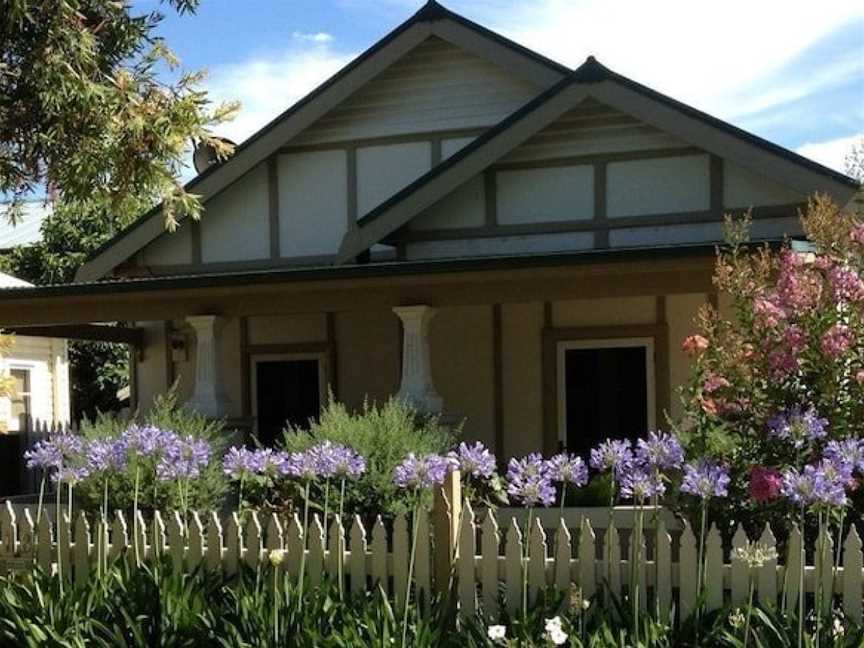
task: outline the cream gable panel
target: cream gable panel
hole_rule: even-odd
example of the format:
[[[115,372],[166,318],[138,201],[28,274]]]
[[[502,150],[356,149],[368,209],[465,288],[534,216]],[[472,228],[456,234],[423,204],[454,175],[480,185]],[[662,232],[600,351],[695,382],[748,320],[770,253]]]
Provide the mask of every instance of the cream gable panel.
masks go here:
[[[429,142],[412,142],[399,144],[365,147],[357,149],[357,213],[360,218],[429,170],[431,166],[431,146]]]
[[[191,224],[185,223],[174,232],[165,232],[140,252],[140,263],[146,266],[183,265],[192,263]]]
[[[467,52],[437,37],[430,37],[295,139],[291,144],[304,144],[341,141],[424,132],[487,127],[495,124],[535,96],[541,87],[525,81],[505,69]]]
[[[705,155],[687,156],[627,161],[609,163],[607,169],[607,214],[609,218],[708,210],[710,203],[709,156]]]
[[[342,150],[290,154],[279,157],[279,220],[280,256],[285,257],[297,257],[335,254],[347,228],[347,173],[346,152]]]
[[[503,225],[586,220],[592,218],[594,209],[593,182],[593,167],[584,165],[503,171],[496,174],[498,222]]]
[[[208,202],[201,223],[201,253],[203,263],[255,260],[268,258],[270,253],[269,226],[268,186],[266,165],[260,163],[257,167]]]
[[[807,200],[804,195],[786,186],[773,181],[761,174],[750,171],[729,161],[724,161],[724,171],[723,192],[724,206],[728,208],[747,208],[762,205],[777,205],[798,203]]]
[[[484,179],[482,175],[478,175],[463,185],[419,216],[411,224],[411,229],[418,230],[428,230],[469,227],[477,227],[483,225],[485,221],[485,194]]]

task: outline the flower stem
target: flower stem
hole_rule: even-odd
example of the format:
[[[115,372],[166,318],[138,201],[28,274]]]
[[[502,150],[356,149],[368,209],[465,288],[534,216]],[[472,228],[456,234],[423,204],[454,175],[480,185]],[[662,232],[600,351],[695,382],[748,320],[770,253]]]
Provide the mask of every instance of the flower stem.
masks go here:
[[[136,461],[135,479],[133,493],[133,542],[135,559],[137,567],[140,567],[141,563],[140,550],[138,543],[138,512],[140,481],[140,467]]]
[[[798,613],[798,648],[802,648],[803,642],[804,610],[805,599],[804,584],[805,556],[805,552],[804,541],[805,537],[804,516],[804,506],[802,505],[800,509],[799,517],[801,532],[801,541],[799,555],[799,589],[798,594],[799,598]]]
[[[274,618],[273,624],[274,626],[274,646],[279,646],[279,567],[275,565],[273,566],[274,582],[274,600],[273,604]]]
[[[62,563],[61,540],[62,511],[61,504],[61,500],[62,482],[58,479],[56,491],[56,509],[55,514],[57,525],[56,533],[57,547],[57,572],[59,583],[59,589],[61,596],[63,593],[63,570]]]
[[[303,549],[300,561],[298,587],[298,599],[301,610],[303,606],[303,593],[305,577],[306,554],[308,546],[308,534],[309,524],[308,522],[309,512],[310,482],[308,479],[305,484],[304,495],[303,537]]]
[[[338,585],[340,600],[344,599],[344,548],[340,546],[340,550],[337,556],[337,569]],[[341,480],[340,489],[339,509],[338,518],[339,522],[342,523],[344,511],[345,488],[346,480],[344,475]]]
[[[523,594],[522,609],[523,615],[527,620],[528,610],[528,573],[530,557],[530,532],[533,514],[533,506],[528,506],[528,514],[526,522],[526,531],[523,539],[524,543],[523,579]]]
[[[749,579],[749,589],[748,604],[745,623],[743,648],[747,648],[749,640],[750,628],[753,603],[755,584],[752,572],[751,571]]]
[[[403,614],[402,643],[402,648],[407,647],[407,634],[409,610],[409,605],[411,598],[411,586],[416,557],[417,537],[418,533],[419,521],[420,502],[419,495],[415,492],[416,501],[413,514],[412,527],[412,541],[410,555]]]
[[[329,498],[330,482],[329,478],[325,480],[324,508],[323,511],[323,526],[325,535],[325,539],[329,538],[329,529],[328,525],[329,509]]]
[[[565,503],[567,490],[567,483],[565,480],[562,484],[562,490],[560,502],[560,507],[559,518],[563,521]]]

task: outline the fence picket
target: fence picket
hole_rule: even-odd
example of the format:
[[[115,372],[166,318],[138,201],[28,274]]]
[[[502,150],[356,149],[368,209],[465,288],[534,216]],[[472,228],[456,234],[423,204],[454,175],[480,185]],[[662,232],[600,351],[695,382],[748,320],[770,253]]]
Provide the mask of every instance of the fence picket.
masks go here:
[[[730,556],[731,570],[731,579],[730,583],[731,599],[732,606],[739,606],[745,603],[748,595],[750,574],[747,564],[739,555],[738,551],[747,549],[749,540],[743,527],[740,522],[732,539],[732,551]]]
[[[612,595],[619,598],[621,594],[621,549],[620,536],[614,522],[613,522],[606,532],[604,539],[608,546],[604,546],[603,554],[609,563],[606,568],[604,577],[609,580],[608,587]]]
[[[406,519],[404,514],[398,514],[394,522],[392,541],[393,545],[392,558],[392,566],[394,601],[397,612],[401,612],[404,608],[406,598],[409,555],[409,539]]]
[[[661,621],[669,621],[672,604],[672,572],[671,537],[667,529],[665,521],[660,517],[656,531],[655,554],[657,582],[655,584],[655,595]]]
[[[178,511],[173,511],[173,514],[169,515],[166,525],[167,543],[167,550],[171,560],[172,568],[177,572],[182,571],[184,563],[183,521]]]
[[[710,612],[723,606],[723,559],[722,540],[716,524],[712,524],[706,539],[705,554],[706,563],[705,568],[706,607]]]
[[[387,561],[387,542],[386,531],[380,514],[373,525],[371,549],[372,556],[371,560],[372,566],[371,573],[373,585],[379,585],[385,593],[389,592]]]
[[[505,582],[506,602],[508,611],[511,615],[515,613],[521,608],[522,594],[523,564],[523,545],[521,532],[515,518],[511,518],[506,537],[505,554]]]
[[[323,527],[320,518],[316,512],[309,527],[307,567],[307,573],[309,577],[310,583],[313,587],[319,585],[322,580],[325,557],[326,552]]]
[[[344,529],[341,520],[338,515],[334,517],[329,529],[328,546],[328,553],[325,568],[328,575],[333,581],[338,581],[339,575],[339,567],[340,561],[344,566],[345,556],[345,538]]]
[[[596,592],[596,537],[588,516],[583,516],[579,541],[579,584],[584,599],[589,599],[593,598]]]
[[[350,553],[348,559],[348,570],[350,578],[350,589],[352,593],[358,593],[366,590],[367,586],[366,560],[367,548],[366,530],[363,526],[359,515],[355,515],[350,533]]]
[[[43,510],[37,529],[37,535],[36,560],[38,565],[47,573],[50,569],[53,561],[54,553],[52,531],[52,525],[47,513]]]
[[[188,543],[187,558],[187,563],[190,569],[196,569],[202,564],[204,556],[204,543],[205,531],[198,511],[193,511],[190,516],[191,520],[187,526]]]
[[[680,541],[679,553],[679,591],[681,614],[681,618],[686,618],[693,609],[697,593],[697,579],[693,576],[697,573],[698,555],[696,539],[689,524],[685,521]],[[687,573],[692,577],[686,578],[680,576]]]
[[[459,532],[459,550],[457,566],[458,588],[458,597],[462,606],[462,610],[465,615],[472,616],[476,613],[475,561],[476,549],[476,540],[475,517],[470,503],[466,501],[462,510],[462,523]]]
[[[428,611],[432,582],[431,577],[432,561],[431,538],[428,512],[424,509],[420,509],[417,530],[418,537],[417,541],[415,574],[416,594],[421,603],[423,611]]]
[[[63,578],[71,579],[71,554],[70,549],[72,541],[72,537],[71,522],[66,512],[61,512],[58,521],[58,554],[57,559],[62,565]]]
[[[546,577],[546,562],[547,554],[546,535],[539,520],[535,518],[533,526],[531,530],[529,540],[528,580],[529,590],[529,603],[537,600],[537,595],[547,586]]]
[[[289,525],[286,539],[287,561],[287,570],[289,575],[293,578],[297,578],[299,575],[301,560],[305,550],[304,540],[305,536],[301,523],[297,514],[293,514]]]
[[[564,593],[568,592],[570,587],[571,579],[572,538],[569,530],[563,518],[561,518],[556,534],[554,561],[554,575],[553,580],[555,587],[559,592]],[[579,556],[582,556],[581,541],[580,537],[580,545]]]
[[[859,624],[864,620],[862,616],[862,608],[864,599],[862,571],[864,567],[864,558],[862,558],[862,541],[855,526],[852,524],[844,545],[843,562],[842,599],[844,612],[848,618]]]
[[[28,508],[24,510],[18,521],[19,536],[18,540],[19,544],[18,551],[19,556],[28,558],[32,557],[35,558],[34,552],[35,544],[35,528],[32,516]]]
[[[631,571],[631,579],[634,575],[638,580],[638,597],[639,607],[641,611],[647,610],[646,563],[647,555],[644,531],[638,543],[634,541],[634,533],[631,532],[630,539],[629,564]],[[635,559],[637,548],[638,554],[642,558],[637,562]],[[634,584],[631,581],[630,585],[632,594]]]
[[[154,517],[151,530],[151,549],[153,557],[158,557],[164,555],[166,551],[167,539],[167,530],[160,510],[154,511]]]
[[[766,561],[758,571],[756,578],[757,582],[758,601],[775,606],[777,603],[777,590],[778,586],[777,582],[778,578],[777,573],[777,557]],[[767,549],[776,549],[776,539],[767,522],[758,543]],[[829,553],[829,560],[833,554]]]
[[[111,534],[111,544],[109,550],[109,561],[114,561],[124,554],[128,545],[127,525],[124,516],[120,510],[115,511],[114,519],[112,523]]]
[[[262,541],[262,528],[256,511],[252,511],[246,522],[244,545],[245,549],[244,560],[246,565],[253,569],[257,569],[260,561],[263,542]]]
[[[86,582],[89,576],[90,566],[90,535],[89,524],[83,511],[81,511],[77,517],[74,534],[74,543],[72,564],[74,569],[74,579],[76,583],[81,584]]]
[[[132,540],[139,549],[141,559],[143,560],[147,558],[147,549],[148,549],[146,540],[147,534],[147,526],[143,516],[143,512],[139,509],[137,512],[137,525],[133,525],[133,533],[135,536]]]
[[[234,512],[229,516],[225,533],[224,567],[227,574],[232,575],[237,574],[242,555],[241,521],[238,513]]]
[[[208,518],[207,531],[206,562],[207,568],[214,571],[222,568],[223,557],[222,528],[218,514],[212,510]]]
[[[481,531],[481,549],[480,572],[482,592],[482,609],[487,618],[491,619],[497,617],[498,611],[498,558],[500,539],[497,521],[494,512],[490,510],[485,516]]]
[[[801,574],[801,565],[802,537],[797,525],[793,525],[788,538],[787,547],[787,551],[786,568],[784,578],[784,590],[783,611],[786,613],[795,613],[797,609]]]

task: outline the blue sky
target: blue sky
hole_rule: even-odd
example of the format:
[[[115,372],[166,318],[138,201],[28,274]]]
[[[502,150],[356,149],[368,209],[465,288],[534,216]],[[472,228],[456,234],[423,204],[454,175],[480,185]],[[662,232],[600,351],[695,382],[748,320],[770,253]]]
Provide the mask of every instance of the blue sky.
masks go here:
[[[449,0],[445,6],[573,68],[591,54],[619,73],[842,171],[848,150],[864,136],[864,3],[856,0],[784,1],[760,0],[629,2],[610,0]],[[240,142],[417,10],[423,0],[202,0],[197,15],[180,17],[168,12],[160,31],[188,69],[208,68],[207,87],[217,99],[239,99],[244,106],[238,119],[221,131]],[[138,0],[139,9],[157,9],[157,0]]]

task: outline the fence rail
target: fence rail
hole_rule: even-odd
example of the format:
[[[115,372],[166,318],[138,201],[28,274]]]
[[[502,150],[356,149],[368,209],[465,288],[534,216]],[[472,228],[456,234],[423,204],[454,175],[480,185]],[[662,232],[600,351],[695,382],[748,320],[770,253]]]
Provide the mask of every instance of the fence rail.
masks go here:
[[[345,586],[354,592],[380,585],[401,608],[405,598],[412,533],[407,517],[399,515],[389,527],[379,518],[368,530],[356,515],[347,530],[335,519],[326,531],[319,517],[314,515],[306,539],[299,517],[259,516],[257,512],[233,513],[222,519],[216,512],[191,513],[185,521],[178,512],[156,513],[148,524],[140,514],[135,526],[118,510],[107,525],[90,519],[81,511],[72,522],[64,512],[57,526],[53,514],[44,513],[37,526],[31,508],[16,509],[8,502],[0,510],[0,568],[22,568],[35,564],[53,570],[59,557],[64,577],[84,582],[100,556],[134,558],[136,541],[139,555],[147,559],[167,554],[176,570],[204,567],[235,574],[241,564],[254,568],[267,564],[270,551],[285,550],[284,570],[296,577],[305,551],[306,572],[313,583],[339,578],[341,553]],[[532,601],[542,588],[553,587],[564,592],[577,585],[586,599],[594,596],[607,581],[610,590],[619,595],[627,590],[635,545],[625,551],[614,523],[600,542],[588,516],[583,516],[579,527],[570,529],[564,521],[551,530],[535,517],[527,536],[516,518],[487,514],[479,524],[470,506],[464,507],[458,527],[458,555],[452,564],[460,606],[464,612],[495,615],[501,602],[512,611],[520,610],[524,568]],[[712,526],[706,540],[706,604],[709,609],[746,602],[752,577],[758,600],[795,609],[798,594],[802,538],[797,529],[792,530],[785,561],[771,560],[751,572],[735,553],[725,557],[719,531]],[[650,555],[640,548],[639,570],[642,605],[666,615],[675,601],[685,616],[696,601],[697,538],[686,523],[675,546],[663,517],[649,531],[654,545]],[[864,574],[861,539],[853,526],[842,544],[840,566],[835,569],[833,538],[822,535],[825,558],[820,569],[811,562],[804,566],[804,591],[815,593],[819,583],[838,598],[847,616],[861,623]],[[436,547],[435,530],[424,512],[418,519],[414,593],[427,596],[436,585],[432,565]],[[768,526],[756,540],[767,547],[777,545]],[[732,548],[744,547],[749,540],[740,526],[733,539]]]

